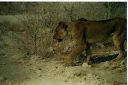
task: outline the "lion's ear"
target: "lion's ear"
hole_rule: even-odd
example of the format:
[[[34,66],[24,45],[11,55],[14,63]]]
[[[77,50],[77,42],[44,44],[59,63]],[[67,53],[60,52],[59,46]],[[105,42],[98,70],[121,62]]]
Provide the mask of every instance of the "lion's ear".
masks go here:
[[[67,30],[68,25],[66,25],[66,22],[61,21],[60,20],[59,25],[63,26],[64,29]]]

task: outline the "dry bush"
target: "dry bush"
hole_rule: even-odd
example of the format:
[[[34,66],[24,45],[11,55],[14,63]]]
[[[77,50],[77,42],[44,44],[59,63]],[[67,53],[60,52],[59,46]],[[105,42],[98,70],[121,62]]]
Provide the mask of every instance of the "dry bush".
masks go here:
[[[70,21],[75,20],[79,18],[85,18],[89,20],[96,20],[107,19],[112,17],[119,16],[125,17],[126,15],[126,3],[105,3],[107,2],[99,3],[88,3],[90,2],[83,3],[73,2],[67,3],[61,2],[63,3],[55,3],[49,2],[51,3],[32,3],[26,4],[28,3],[22,3],[21,8],[19,7],[22,11],[22,15],[16,15],[18,16],[13,15],[13,17],[17,17],[17,20],[20,21],[16,23],[4,22],[4,24],[0,24],[0,39],[2,42],[2,44],[0,46],[1,48],[5,48],[1,46],[4,44],[4,46],[6,45],[8,51],[4,51],[7,53],[12,52],[12,54],[22,53],[23,55],[27,57],[31,57],[31,55],[36,55],[41,57],[42,58],[48,57],[52,57],[56,54],[70,53],[70,51],[72,47],[73,43],[68,40],[61,43],[58,43],[52,39],[53,34],[53,30],[54,30],[56,26],[59,21]],[[13,7],[15,7],[15,4],[13,4]],[[107,44],[105,43],[104,45],[108,45],[108,42]],[[3,10],[2,14],[4,12]]]

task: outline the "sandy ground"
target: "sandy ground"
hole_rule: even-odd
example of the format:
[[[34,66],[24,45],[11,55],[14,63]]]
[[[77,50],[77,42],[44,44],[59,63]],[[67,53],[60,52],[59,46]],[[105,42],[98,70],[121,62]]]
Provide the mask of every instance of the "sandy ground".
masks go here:
[[[84,64],[80,66],[66,67],[56,58],[52,58],[44,59],[43,60],[37,59],[37,56],[32,56],[30,60],[16,57],[21,55],[20,54],[11,57],[3,56],[5,57],[0,57],[0,85],[126,85],[126,66],[125,66],[122,64],[116,64],[118,63],[111,64],[110,61],[104,62],[97,64],[96,64],[92,67],[88,65],[85,62]]]

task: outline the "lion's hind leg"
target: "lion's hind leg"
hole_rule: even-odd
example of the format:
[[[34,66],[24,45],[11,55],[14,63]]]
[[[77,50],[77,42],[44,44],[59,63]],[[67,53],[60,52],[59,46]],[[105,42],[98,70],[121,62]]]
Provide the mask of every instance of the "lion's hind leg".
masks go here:
[[[114,45],[119,52],[118,57],[117,55],[116,60],[120,60],[124,58],[125,53],[124,46],[124,42],[125,40],[123,32],[122,34],[118,34],[114,33],[116,34],[113,33],[113,37],[112,35]]]

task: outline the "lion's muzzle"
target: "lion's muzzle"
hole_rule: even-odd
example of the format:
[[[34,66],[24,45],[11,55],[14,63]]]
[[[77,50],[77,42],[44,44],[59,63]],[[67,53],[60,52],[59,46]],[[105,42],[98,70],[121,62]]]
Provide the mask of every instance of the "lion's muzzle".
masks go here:
[[[62,40],[62,39],[55,36],[53,36],[53,39],[58,40],[56,41],[61,42]]]

